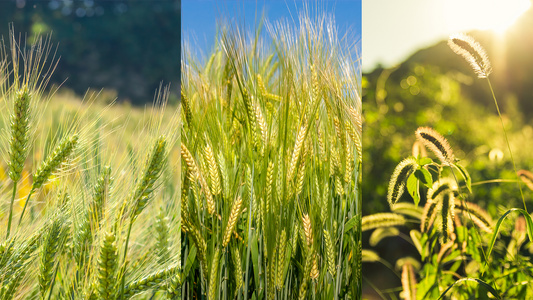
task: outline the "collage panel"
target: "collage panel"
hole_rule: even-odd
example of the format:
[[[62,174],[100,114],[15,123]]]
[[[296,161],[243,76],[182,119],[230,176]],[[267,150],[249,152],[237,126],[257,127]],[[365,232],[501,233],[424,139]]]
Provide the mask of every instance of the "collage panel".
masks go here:
[[[181,139],[182,175],[181,219],[184,267],[181,280],[181,294],[186,299],[205,297],[209,299],[361,299],[361,163],[362,159],[361,70],[361,1],[309,2],[301,1],[182,1],[183,35],[181,100],[183,123]]]
[[[181,269],[180,186],[181,157],[178,143],[181,132],[179,102],[181,25],[179,0],[158,1],[56,0],[1,0],[0,5],[0,299],[171,299],[176,293],[173,283],[179,281]]]
[[[533,297],[532,285],[533,225],[530,214],[533,158],[530,145],[533,135],[531,96],[533,65],[531,58],[533,13],[530,0],[496,1],[463,1],[382,0],[363,2],[363,111],[364,119],[362,195],[363,199],[362,236],[363,299],[529,299]]]

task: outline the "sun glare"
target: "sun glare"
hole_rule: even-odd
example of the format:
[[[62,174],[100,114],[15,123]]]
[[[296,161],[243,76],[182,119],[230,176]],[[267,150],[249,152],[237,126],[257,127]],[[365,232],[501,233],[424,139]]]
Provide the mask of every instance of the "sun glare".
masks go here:
[[[446,14],[446,22],[449,28],[455,30],[461,29],[465,30],[469,29],[492,30],[502,35],[518,18],[522,14],[531,6],[531,0],[474,0],[468,1],[460,0],[458,5],[449,5],[449,10]]]

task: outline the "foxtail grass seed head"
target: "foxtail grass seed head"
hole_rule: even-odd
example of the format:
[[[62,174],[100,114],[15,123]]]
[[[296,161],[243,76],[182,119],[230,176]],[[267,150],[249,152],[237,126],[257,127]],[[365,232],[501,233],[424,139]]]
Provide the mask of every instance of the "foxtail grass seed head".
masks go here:
[[[388,202],[391,207],[398,201],[404,192],[406,184],[407,178],[415,171],[418,166],[417,162],[414,158],[410,157],[405,159],[398,164],[394,171],[389,184],[387,198]]]
[[[161,174],[166,157],[166,146],[167,140],[165,136],[160,136],[156,141],[149,157],[144,171],[142,175],[142,179],[137,186],[133,198],[134,208],[132,216],[134,220],[142,211],[146,206],[153,192],[155,183]]]
[[[376,213],[376,214],[364,216],[361,222],[361,231],[365,231],[381,227],[399,226],[407,224],[407,221],[404,216],[398,214],[392,213]]]
[[[441,195],[442,199],[440,200],[440,204],[441,238],[441,243],[444,244],[450,241],[451,236],[454,231],[453,218],[454,220],[454,212],[455,200],[452,192],[448,192]]]
[[[406,300],[416,300],[417,298],[416,293],[417,295],[416,283],[417,285],[414,269],[412,264],[410,263],[407,263],[403,264],[402,269],[401,279],[403,290],[403,298]]]
[[[415,132],[417,139],[425,146],[434,153],[437,157],[443,164],[450,165],[455,162],[455,158],[451,148],[448,142],[445,138],[432,128],[426,127],[420,127]]]
[[[433,223],[435,219],[436,215],[437,201],[429,200],[428,198],[428,202],[425,204],[423,214],[422,213],[420,228],[421,232],[426,232]]]
[[[11,136],[10,147],[9,176],[14,182],[18,182],[21,176],[27,154],[29,135],[30,99],[31,95],[27,89],[23,88],[16,93],[13,113],[11,121]]]
[[[52,154],[47,157],[37,170],[34,176],[34,181],[31,189],[37,189],[41,187],[48,179],[52,174],[57,171],[62,164],[67,160],[75,148],[77,144],[79,137],[78,133],[64,138],[62,142],[55,148]]]
[[[441,178],[433,183],[432,187],[428,190],[427,195],[428,202],[429,201],[436,201],[439,196],[446,192],[452,192],[454,193],[458,191],[458,188],[456,183],[454,179],[447,177],[443,178]]]
[[[493,233],[493,221],[488,212],[483,209],[479,206],[473,203],[464,201],[455,201],[455,213],[461,213],[471,219],[473,223],[479,227],[482,230],[488,233]]]
[[[533,173],[529,172],[531,171],[523,170],[519,170],[517,173],[519,177],[527,186],[530,190],[533,190]]]
[[[472,68],[479,78],[485,78],[489,76],[492,70],[491,65],[485,50],[480,44],[471,37],[467,35],[463,34],[457,34],[450,36],[448,44],[453,51],[457,54],[461,56],[470,64]]]

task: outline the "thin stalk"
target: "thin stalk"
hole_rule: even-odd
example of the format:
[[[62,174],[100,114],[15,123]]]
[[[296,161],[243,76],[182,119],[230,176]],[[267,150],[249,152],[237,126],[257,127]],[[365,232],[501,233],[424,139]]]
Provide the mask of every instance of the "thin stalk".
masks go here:
[[[8,223],[7,231],[6,236],[6,240],[9,238],[11,226],[12,220],[12,216],[14,200],[16,195],[16,192],[17,182],[14,182],[13,191],[11,200],[10,205],[10,209]]]
[[[517,170],[514,158],[511,149],[507,134],[500,111],[491,83],[488,77],[487,76],[487,81],[494,101],[499,117],[504,134],[507,146],[509,151],[513,166],[515,175],[516,175],[518,180],[518,184],[525,211],[527,211],[527,208],[525,203],[525,199],[523,194],[522,185],[518,177]]]
[[[133,222],[134,222],[134,219],[130,219],[130,221],[126,239],[124,252],[123,259],[122,270],[120,273],[121,277],[121,281],[119,299],[123,299],[124,295],[125,287],[125,283],[126,263],[126,259],[129,241]]]
[[[18,225],[19,227],[21,223],[28,203],[35,189],[33,186],[29,193],[24,204],[24,206],[21,215],[19,219]]]

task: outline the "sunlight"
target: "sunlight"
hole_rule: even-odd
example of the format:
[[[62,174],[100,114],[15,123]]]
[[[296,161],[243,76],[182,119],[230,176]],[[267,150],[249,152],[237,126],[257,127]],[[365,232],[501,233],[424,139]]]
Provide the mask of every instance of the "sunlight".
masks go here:
[[[502,34],[517,20],[520,15],[530,8],[531,4],[531,0],[508,0],[504,1],[498,0],[473,0],[471,1],[459,1],[458,5],[449,5],[446,14],[446,22],[449,28],[454,30],[461,27],[468,28],[473,28],[483,30],[492,30],[497,33]]]

